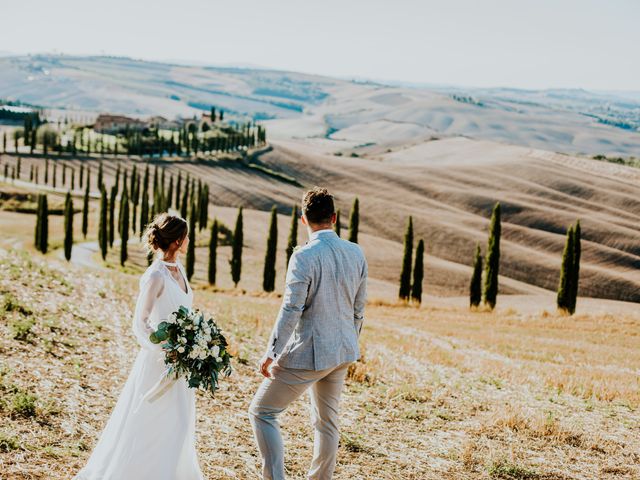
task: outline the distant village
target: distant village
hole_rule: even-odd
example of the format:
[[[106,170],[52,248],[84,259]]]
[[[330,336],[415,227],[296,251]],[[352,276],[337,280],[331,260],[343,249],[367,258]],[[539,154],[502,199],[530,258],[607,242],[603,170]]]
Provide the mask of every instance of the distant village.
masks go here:
[[[145,130],[158,130],[179,131],[191,125],[203,132],[209,131],[215,122],[224,120],[224,111],[212,107],[210,112],[202,112],[200,118],[196,116],[171,120],[161,116],[150,116],[147,120],[109,113],[100,113],[93,123],[93,130],[99,133],[114,135],[129,132],[141,132]],[[5,121],[10,123],[21,124],[28,118],[43,117],[43,110],[30,106],[6,104],[0,106],[0,121]]]

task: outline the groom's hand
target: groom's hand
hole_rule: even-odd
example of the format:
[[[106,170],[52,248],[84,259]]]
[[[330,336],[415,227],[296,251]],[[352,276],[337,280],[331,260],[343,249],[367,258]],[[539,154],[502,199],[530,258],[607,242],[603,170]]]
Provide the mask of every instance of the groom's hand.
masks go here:
[[[267,378],[271,378],[272,374],[271,376],[270,368],[273,362],[273,359],[267,356],[266,356],[261,359],[261,360],[259,364],[259,368],[260,372],[263,376]]]

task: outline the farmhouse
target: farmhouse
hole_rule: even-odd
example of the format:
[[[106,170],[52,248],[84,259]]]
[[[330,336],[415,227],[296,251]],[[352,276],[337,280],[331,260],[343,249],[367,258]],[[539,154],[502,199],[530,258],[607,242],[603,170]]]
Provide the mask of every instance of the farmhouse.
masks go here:
[[[94,125],[94,130],[100,133],[105,133],[112,134],[125,131],[126,130],[143,130],[147,125],[147,123],[130,117],[107,114],[100,114],[97,118]]]

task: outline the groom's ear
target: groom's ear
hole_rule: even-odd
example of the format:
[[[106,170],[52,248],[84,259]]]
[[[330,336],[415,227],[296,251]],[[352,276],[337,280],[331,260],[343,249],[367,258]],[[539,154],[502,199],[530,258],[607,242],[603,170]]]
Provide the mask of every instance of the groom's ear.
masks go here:
[[[304,225],[308,225],[308,222],[306,217],[303,213],[301,216],[301,220]]]

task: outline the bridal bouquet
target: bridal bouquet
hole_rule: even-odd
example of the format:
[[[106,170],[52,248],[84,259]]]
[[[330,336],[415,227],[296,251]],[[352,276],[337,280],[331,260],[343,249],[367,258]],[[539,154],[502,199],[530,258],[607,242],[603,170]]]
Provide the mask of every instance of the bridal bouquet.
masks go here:
[[[160,323],[157,328],[150,336],[150,341],[156,344],[163,343],[162,347],[165,351],[165,363],[169,368],[166,376],[174,375],[176,379],[181,376],[187,379],[189,388],[197,388],[215,393],[218,388],[219,375],[229,376],[232,371],[230,361],[232,356],[227,350],[228,343],[213,318],[205,319],[202,312],[182,306],[177,311],[170,314],[167,320]]]

